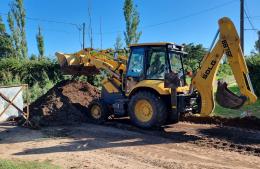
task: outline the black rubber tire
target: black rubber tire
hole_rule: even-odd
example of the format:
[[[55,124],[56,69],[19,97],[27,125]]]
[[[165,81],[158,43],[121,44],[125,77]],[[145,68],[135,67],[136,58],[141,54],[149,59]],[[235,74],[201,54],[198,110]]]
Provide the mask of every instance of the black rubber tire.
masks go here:
[[[131,120],[133,124],[139,127],[144,128],[156,128],[160,127],[165,124],[167,116],[167,106],[159,96],[151,92],[147,91],[141,91],[139,92],[138,92],[131,97],[128,108],[128,112]],[[150,121],[145,122],[139,121],[134,112],[135,106],[138,100],[141,100],[144,99],[149,102],[152,106],[153,111],[153,115]]]
[[[94,100],[89,104],[87,112],[87,116],[88,120],[92,123],[99,124],[105,123],[103,122],[107,121],[109,115],[107,106],[106,105],[102,100],[98,99],[96,100]],[[95,105],[99,107],[101,111],[101,113],[100,118],[96,118],[92,116],[91,111],[92,107],[95,106]]]

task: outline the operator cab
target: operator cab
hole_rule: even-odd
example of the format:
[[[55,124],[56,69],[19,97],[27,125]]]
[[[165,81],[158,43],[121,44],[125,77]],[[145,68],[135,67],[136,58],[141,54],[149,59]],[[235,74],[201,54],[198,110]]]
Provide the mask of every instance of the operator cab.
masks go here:
[[[183,66],[183,62],[182,58],[184,54],[187,54],[183,51],[184,47],[183,46],[174,44],[175,43],[162,42],[164,43],[150,43],[136,44],[130,45],[130,49],[131,53],[128,62],[128,66],[126,75],[128,83],[127,88],[130,89],[134,85],[140,81],[145,80],[164,80],[167,74],[174,74],[178,77],[179,81],[178,86],[184,86],[186,83],[185,75]]]

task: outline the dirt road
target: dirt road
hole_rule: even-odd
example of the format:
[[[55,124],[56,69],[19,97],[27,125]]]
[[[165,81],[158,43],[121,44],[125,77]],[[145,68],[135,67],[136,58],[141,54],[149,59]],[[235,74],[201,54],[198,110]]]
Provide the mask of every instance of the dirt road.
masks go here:
[[[179,123],[157,131],[146,131],[127,125],[113,122],[109,122],[105,126],[101,126],[90,124],[83,124],[75,126],[66,126],[47,128],[40,130],[32,130],[14,126],[7,124],[0,124],[0,158],[29,160],[36,161],[49,161],[64,168],[132,168],[136,169],[169,168],[213,168],[260,168],[260,159],[259,155],[260,145],[260,131],[249,130],[226,127],[220,127],[212,125],[191,124],[187,123]]]

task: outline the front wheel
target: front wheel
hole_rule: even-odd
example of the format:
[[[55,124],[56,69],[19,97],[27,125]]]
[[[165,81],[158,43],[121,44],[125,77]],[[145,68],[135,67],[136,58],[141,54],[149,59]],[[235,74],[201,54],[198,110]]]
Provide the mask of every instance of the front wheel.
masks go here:
[[[92,101],[88,107],[88,109],[87,116],[90,121],[91,122],[97,124],[101,124],[105,122],[108,118],[108,109],[106,105],[103,101],[98,99],[99,100],[96,100]]]
[[[142,91],[133,95],[130,100],[129,105],[129,115],[132,122],[133,123],[137,126],[143,128],[147,128],[158,127],[162,126],[165,122],[167,117],[167,108],[165,104],[161,98],[157,95],[151,92],[147,91]]]

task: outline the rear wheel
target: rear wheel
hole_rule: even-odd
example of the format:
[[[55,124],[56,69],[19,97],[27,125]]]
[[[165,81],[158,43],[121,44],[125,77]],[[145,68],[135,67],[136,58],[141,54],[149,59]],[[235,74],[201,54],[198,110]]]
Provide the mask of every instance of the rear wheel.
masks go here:
[[[92,122],[97,124],[101,124],[103,123],[107,120],[109,115],[108,114],[108,109],[105,103],[101,100],[95,100],[93,101],[92,101],[90,105],[89,104],[88,109],[87,116],[91,123]]]
[[[161,98],[155,94],[151,92],[146,91],[142,91],[135,94],[131,98],[129,104],[129,115],[131,119],[131,120],[135,125],[139,127],[146,128],[159,127],[165,123],[167,115],[167,108],[165,104]]]

